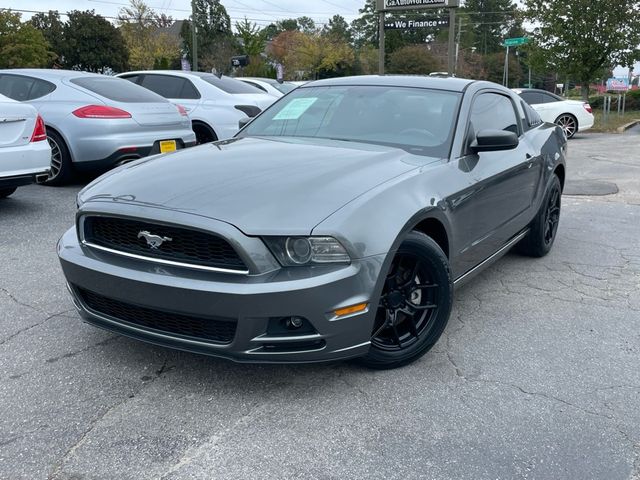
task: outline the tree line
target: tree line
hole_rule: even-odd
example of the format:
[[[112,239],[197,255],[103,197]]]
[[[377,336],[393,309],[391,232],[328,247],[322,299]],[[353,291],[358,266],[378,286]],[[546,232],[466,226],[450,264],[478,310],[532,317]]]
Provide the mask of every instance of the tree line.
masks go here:
[[[233,23],[221,0],[194,0],[194,18],[174,23],[174,18],[157,13],[142,0],[130,0],[130,5],[121,9],[117,18],[110,21],[90,10],[67,12],[64,22],[57,11],[36,14],[27,21],[22,21],[20,13],[0,9],[0,67],[59,67],[101,72],[147,69],[180,68],[182,59],[191,59],[193,22],[196,26],[199,70],[232,73],[231,56],[248,55],[251,63],[235,74],[274,77],[276,64],[282,64],[287,79],[311,79],[337,76],[378,73],[378,19],[374,0],[365,0],[357,18],[350,23],[337,14],[320,26],[307,16],[280,20],[264,27],[244,19]],[[570,81],[586,86],[609,75],[615,65],[631,66],[640,56],[640,0],[616,0],[615,6],[608,0],[567,0],[560,2],[524,0],[522,7],[511,0],[467,0],[457,12],[457,24],[439,29],[387,30],[385,46],[385,64],[387,73],[425,74],[446,69],[448,28],[454,28],[456,41],[456,72],[458,76],[501,82],[505,59],[504,38],[527,36],[531,42],[516,49],[510,57],[510,87],[528,83],[531,70],[533,86]],[[388,14],[388,20],[432,20],[446,15],[446,10],[433,10]]]

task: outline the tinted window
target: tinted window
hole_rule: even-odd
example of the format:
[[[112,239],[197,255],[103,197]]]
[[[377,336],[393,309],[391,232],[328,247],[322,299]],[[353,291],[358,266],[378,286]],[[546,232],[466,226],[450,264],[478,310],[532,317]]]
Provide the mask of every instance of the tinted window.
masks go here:
[[[265,92],[266,92],[266,89],[260,85],[250,81],[246,80],[241,80],[241,81],[261,90]]]
[[[542,95],[538,92],[525,91],[520,94],[521,98],[527,103],[530,105],[540,104],[543,103]]]
[[[540,95],[542,101],[539,103],[551,103],[559,101],[561,101],[561,98],[556,97],[548,93],[541,93]]]
[[[143,103],[166,102],[163,98],[148,90],[123,79],[111,77],[90,76],[71,79],[72,83],[101,96],[113,101],[127,103]]]
[[[387,86],[336,86],[332,87],[316,87],[297,89],[258,117],[241,132],[239,136],[274,136],[307,137],[352,141],[393,146],[401,148],[418,155],[448,157],[460,98],[460,93],[422,89]]]
[[[511,101],[508,97],[498,94],[490,93],[485,93],[478,96],[474,101],[471,113],[471,124],[475,135],[480,131],[488,129],[493,130],[503,130],[512,132],[518,134],[518,122],[514,107]]]
[[[5,74],[0,76],[0,93],[8,97],[17,101],[26,101],[40,98],[50,93],[56,89],[55,85],[46,81],[20,75],[7,75]]]
[[[134,75],[125,76],[121,76],[118,78],[122,78],[130,81],[133,83],[139,84],[140,75],[136,74]]]
[[[140,83],[140,85],[158,94],[163,97],[175,99],[180,97],[184,84],[184,79],[177,77],[166,75],[145,74]]]
[[[211,74],[202,74],[198,74],[203,80],[212,85],[227,93],[234,94],[250,94],[263,93],[262,91],[241,81],[227,77],[223,77],[219,78],[215,75]]]

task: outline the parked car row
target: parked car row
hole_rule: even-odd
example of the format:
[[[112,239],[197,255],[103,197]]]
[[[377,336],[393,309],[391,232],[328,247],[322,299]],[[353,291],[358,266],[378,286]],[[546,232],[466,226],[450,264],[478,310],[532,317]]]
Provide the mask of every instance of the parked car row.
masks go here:
[[[232,137],[239,129],[240,120],[255,116],[274,102],[277,98],[249,84],[231,78],[196,72],[166,71],[144,71],[121,74],[119,78],[77,71],[37,69],[0,70],[0,94],[32,108],[33,119],[39,117],[45,132],[43,140],[49,140],[39,149],[50,148],[49,159],[45,168],[40,168],[38,180],[50,184],[59,185],[69,182],[77,171],[104,170],[145,156],[173,151],[194,145]],[[17,131],[19,126],[26,128],[28,123],[3,119],[9,108],[3,108],[0,119],[2,130],[1,147],[18,142]],[[0,194],[13,187],[7,182],[0,183]],[[17,175],[2,165],[1,170]]]

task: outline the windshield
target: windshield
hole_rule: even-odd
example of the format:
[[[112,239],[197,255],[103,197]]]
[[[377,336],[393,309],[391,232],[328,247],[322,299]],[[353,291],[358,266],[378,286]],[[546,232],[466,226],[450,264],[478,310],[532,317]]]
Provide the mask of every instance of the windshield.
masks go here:
[[[277,81],[270,84],[279,91],[284,94],[286,94],[293,90],[297,88],[297,86],[293,84],[287,82],[279,83]]]
[[[275,104],[239,133],[238,137],[251,136],[269,136],[310,137],[379,144],[400,147],[414,154],[447,157],[449,153],[461,94],[455,92],[391,86],[340,86],[299,88]]]

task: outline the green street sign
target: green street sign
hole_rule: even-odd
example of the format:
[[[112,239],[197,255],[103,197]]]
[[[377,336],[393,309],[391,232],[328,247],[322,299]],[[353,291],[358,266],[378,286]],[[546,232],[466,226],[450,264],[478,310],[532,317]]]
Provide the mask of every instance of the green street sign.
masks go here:
[[[522,45],[528,43],[528,38],[524,37],[518,37],[514,38],[509,38],[504,40],[503,46],[506,47],[510,47]]]

